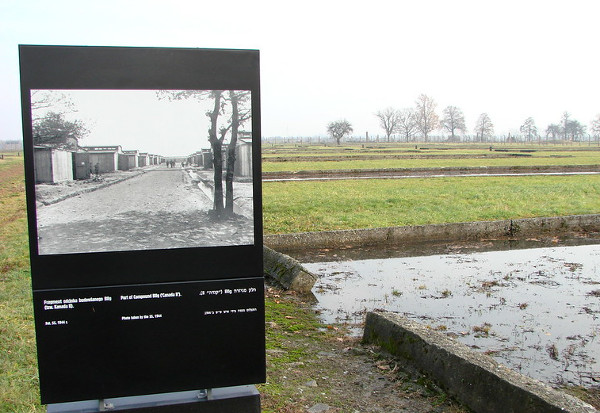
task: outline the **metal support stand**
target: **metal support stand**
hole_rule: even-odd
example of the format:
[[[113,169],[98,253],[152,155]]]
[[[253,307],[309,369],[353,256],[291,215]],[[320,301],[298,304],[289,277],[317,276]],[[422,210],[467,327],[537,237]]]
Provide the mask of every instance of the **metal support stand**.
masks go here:
[[[149,395],[64,403],[48,404],[46,413],[89,413],[108,412],[133,413],[260,413],[260,395],[254,385],[231,387]]]

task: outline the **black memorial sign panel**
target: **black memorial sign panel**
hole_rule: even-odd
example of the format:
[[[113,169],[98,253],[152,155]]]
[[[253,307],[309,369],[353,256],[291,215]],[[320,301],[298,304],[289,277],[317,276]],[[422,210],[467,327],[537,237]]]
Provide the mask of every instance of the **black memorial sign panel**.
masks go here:
[[[42,345],[38,350],[41,387],[49,394],[48,401],[62,401],[73,400],[73,393],[81,400],[196,389],[256,383],[263,381],[264,361],[264,341],[263,279],[259,278],[135,286],[124,286],[62,291],[46,291],[34,293],[36,316],[36,330]]]
[[[42,403],[50,403],[256,383],[265,379],[260,148],[260,99],[258,51],[244,50],[45,46],[20,46],[22,107],[32,279]]]

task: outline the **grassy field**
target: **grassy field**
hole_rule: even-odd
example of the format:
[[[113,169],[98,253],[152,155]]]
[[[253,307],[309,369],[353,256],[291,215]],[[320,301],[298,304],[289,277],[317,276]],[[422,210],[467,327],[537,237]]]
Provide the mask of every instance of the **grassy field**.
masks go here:
[[[533,217],[600,213],[600,175],[585,176],[470,177],[422,178],[392,180],[382,179],[333,181],[271,182],[263,183],[263,208],[265,233],[281,233],[431,224]]]
[[[323,170],[354,169],[379,169],[424,168],[491,167],[525,166],[525,167],[546,166],[589,165],[599,165],[600,156],[579,156],[573,159],[569,158],[496,158],[484,159],[480,158],[448,159],[429,159],[425,161],[419,158],[409,159],[389,159],[314,161],[263,162],[263,172],[282,172],[287,171],[291,172]]]
[[[600,176],[572,176],[460,177],[388,180],[380,179],[309,182],[263,182],[263,208],[265,233],[280,233],[430,224],[595,213],[600,213]],[[581,145],[527,146],[503,145],[499,151],[490,152],[487,145],[431,145],[426,149],[415,149],[414,145],[400,144],[380,144],[372,147],[361,145],[329,146],[267,146],[262,165],[264,172],[296,172],[300,171],[417,168],[548,166],[600,165],[600,151],[598,147]],[[400,158],[368,159],[382,154],[409,156]]]
[[[6,156],[0,163],[0,317],[0,389],[0,412],[40,412],[44,411],[39,404],[39,397],[33,319],[28,251],[22,157]]]
[[[267,147],[263,156],[263,172],[270,172],[347,169],[432,168],[467,167],[547,166],[594,165],[600,164],[600,147],[579,146],[568,147],[562,146],[544,146],[508,147],[492,152],[487,148],[475,146],[437,146],[426,149],[414,149],[414,146],[398,145],[379,146],[370,148],[355,145],[339,147],[305,146],[292,147],[288,146],[275,146]]]

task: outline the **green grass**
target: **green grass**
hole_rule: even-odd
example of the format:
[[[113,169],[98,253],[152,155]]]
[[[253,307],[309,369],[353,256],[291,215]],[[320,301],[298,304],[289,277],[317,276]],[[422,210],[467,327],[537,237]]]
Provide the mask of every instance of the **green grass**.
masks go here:
[[[600,153],[596,154],[592,153],[570,157],[526,157],[504,158],[449,158],[427,159],[418,158],[410,159],[382,159],[360,160],[314,161],[263,162],[263,172],[280,172],[287,171],[291,172],[340,169],[344,170],[359,169],[426,168],[476,167],[539,166],[593,165],[600,165]]]
[[[22,157],[6,157],[0,163],[0,355],[0,412],[41,412],[45,410],[39,404],[39,397],[36,352],[33,321],[33,310],[32,306],[24,191]]]
[[[3,355],[0,359],[0,412],[43,412],[44,410],[39,403],[39,396],[37,367],[31,298],[31,288],[28,268],[19,270],[12,270],[1,275],[0,288],[0,351]]]
[[[271,158],[291,156],[296,157],[301,157],[330,156],[391,155],[409,155],[414,156],[419,155],[454,156],[458,155],[465,156],[483,156],[490,157],[522,155],[537,156],[574,156],[578,153],[591,152],[598,152],[600,148],[596,145],[592,146],[524,146],[494,146],[494,150],[490,151],[489,146],[473,145],[436,145],[425,148],[418,144],[416,149],[414,145],[390,144],[385,146],[374,146],[354,145],[325,147],[321,146],[302,146],[296,147],[274,146],[263,147],[262,157],[267,160]]]
[[[276,412],[281,411],[289,404],[289,400],[297,397],[297,389],[306,379],[301,373],[297,379],[292,378],[293,374],[289,371],[290,364],[294,364],[296,370],[302,370],[305,366],[304,361],[316,359],[311,342],[315,340],[327,340],[329,333],[323,330],[323,326],[319,321],[315,312],[306,305],[301,305],[288,297],[280,299],[277,292],[269,289],[265,299],[266,349],[268,354],[266,383],[257,386],[263,397],[263,404],[262,408],[264,412]],[[288,385],[284,386],[280,384],[281,377],[293,382],[292,386]]]
[[[279,300],[275,297],[268,297],[265,303],[266,314],[266,319],[267,323],[274,323],[278,328],[269,329],[266,339],[266,349],[273,349],[282,348],[282,338],[280,334],[285,333],[286,334],[299,332],[308,333],[316,333],[320,325],[314,313],[305,309],[299,309],[298,306],[294,305],[289,302]]]
[[[423,178],[392,180],[363,180],[284,182],[267,182],[263,184],[263,212],[265,233],[282,233],[432,224],[580,214],[600,213],[600,175],[585,176],[470,177]]]
[[[442,144],[434,144],[425,149],[420,149],[424,144],[417,144],[418,150],[411,144],[377,144],[372,146],[355,144],[339,146],[293,146],[267,145],[263,150],[263,172],[274,172],[312,170],[353,169],[426,168],[505,166],[543,166],[600,165],[600,148],[596,146],[534,145],[494,145],[494,147],[503,151],[489,151],[489,146],[469,144],[456,145]],[[385,159],[367,159],[373,157],[387,156]],[[401,156],[405,158],[395,159],[390,156]]]

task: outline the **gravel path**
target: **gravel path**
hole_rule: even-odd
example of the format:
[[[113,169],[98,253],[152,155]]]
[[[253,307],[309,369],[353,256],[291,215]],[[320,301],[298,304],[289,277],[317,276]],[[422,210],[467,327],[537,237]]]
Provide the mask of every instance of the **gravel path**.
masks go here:
[[[252,244],[253,240],[253,228],[251,220],[241,217],[225,222],[212,222],[207,213],[212,206],[212,201],[190,182],[184,180],[184,171],[180,169],[158,168],[132,178],[92,192],[82,193],[52,205],[38,207],[38,230],[40,254],[48,254],[171,248],[204,246]]]

